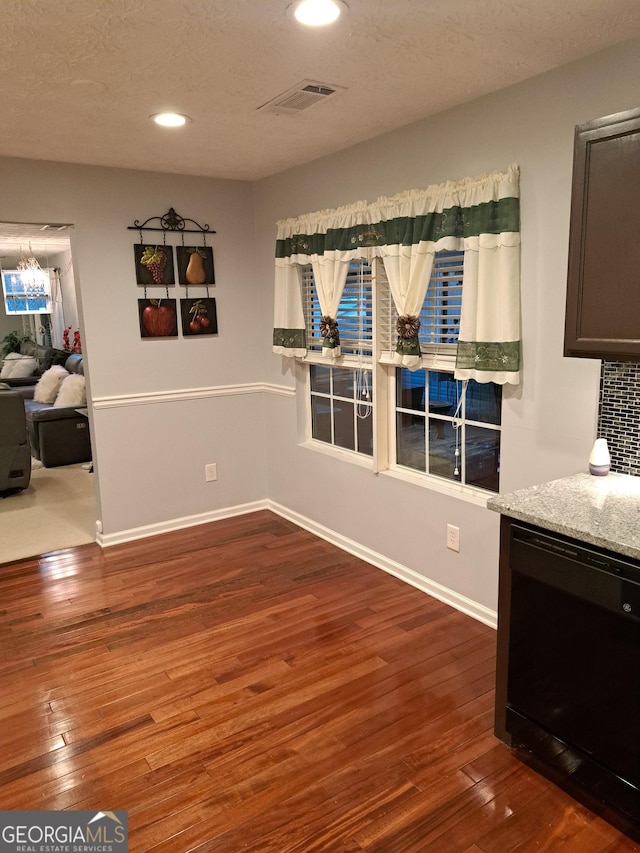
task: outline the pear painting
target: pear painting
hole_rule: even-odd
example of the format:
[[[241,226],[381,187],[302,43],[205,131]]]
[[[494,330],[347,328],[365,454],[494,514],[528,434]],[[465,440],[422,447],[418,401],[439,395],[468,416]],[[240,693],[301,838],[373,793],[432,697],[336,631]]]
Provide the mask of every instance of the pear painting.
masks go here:
[[[176,246],[179,284],[187,286],[206,286],[215,284],[213,253],[212,247],[206,246]]]
[[[195,285],[200,285],[206,283],[206,272],[205,272],[203,255],[200,254],[200,250],[197,249],[192,252],[186,269],[185,276],[187,283]]]

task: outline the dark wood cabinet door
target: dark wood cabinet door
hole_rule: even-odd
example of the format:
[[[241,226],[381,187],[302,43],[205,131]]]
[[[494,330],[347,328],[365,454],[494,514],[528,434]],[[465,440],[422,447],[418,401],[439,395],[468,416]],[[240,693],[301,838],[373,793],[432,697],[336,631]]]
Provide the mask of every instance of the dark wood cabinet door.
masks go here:
[[[598,119],[577,127],[575,137],[564,355],[640,361],[640,108]]]

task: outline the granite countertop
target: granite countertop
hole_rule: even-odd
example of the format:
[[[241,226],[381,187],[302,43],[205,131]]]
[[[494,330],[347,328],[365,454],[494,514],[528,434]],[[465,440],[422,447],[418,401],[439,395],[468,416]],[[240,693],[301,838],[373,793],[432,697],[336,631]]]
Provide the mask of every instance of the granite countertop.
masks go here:
[[[504,515],[640,560],[640,477],[611,473],[606,476],[593,476],[587,473],[580,473],[575,475],[490,498],[487,504],[488,508]]]

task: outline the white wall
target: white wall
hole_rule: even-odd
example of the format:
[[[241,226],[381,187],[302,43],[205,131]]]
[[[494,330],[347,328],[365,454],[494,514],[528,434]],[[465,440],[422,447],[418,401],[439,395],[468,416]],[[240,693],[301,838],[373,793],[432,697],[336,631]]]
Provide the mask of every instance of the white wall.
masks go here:
[[[519,390],[504,392],[501,488],[505,492],[584,470],[595,432],[600,361],[562,358],[574,124],[640,104],[640,42],[636,40],[516,86],[263,181],[256,185],[257,273],[263,284],[263,349],[270,347],[269,311],[272,295],[275,220],[338,205],[493,170],[517,163],[521,170],[522,256],[523,384]],[[295,400],[282,396],[268,399],[268,486],[271,499],[377,552],[493,611],[497,592],[498,517],[486,509],[369,471],[298,446],[295,425]],[[294,387],[294,374],[283,359],[274,355],[266,366],[269,381]],[[457,556],[445,548],[446,522],[461,527],[461,553]]]
[[[187,517],[204,517],[226,507],[265,499],[266,489],[262,393],[235,393],[257,380],[264,357],[255,342],[261,321],[253,252],[253,192],[249,183],[2,158],[0,162],[0,221],[68,223],[74,226],[71,237],[74,270],[79,287],[78,309],[93,408],[91,422],[96,472],[101,499],[99,515],[106,537]],[[208,241],[214,248],[216,286],[210,290],[217,301],[219,333],[216,337],[141,340],[136,300],[144,295],[135,282],[133,244],[139,240],[137,232],[127,230],[128,224],[167,212],[170,208],[217,231]],[[218,482],[204,483],[204,464],[218,462]],[[184,296],[184,288],[173,287],[170,296]],[[162,291],[149,291],[149,296],[164,295]]]

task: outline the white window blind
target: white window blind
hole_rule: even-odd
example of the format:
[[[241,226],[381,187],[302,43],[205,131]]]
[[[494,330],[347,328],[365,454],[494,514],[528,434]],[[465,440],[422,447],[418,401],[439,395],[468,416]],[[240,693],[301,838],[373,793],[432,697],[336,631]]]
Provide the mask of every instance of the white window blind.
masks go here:
[[[421,327],[419,336],[421,344],[430,345],[456,344],[458,338],[463,282],[463,252],[447,252],[436,253],[431,277],[420,315]]]
[[[355,260],[351,262],[336,319],[338,324],[341,350],[344,355],[372,356],[373,338],[373,307],[371,262],[362,260]],[[318,352],[322,351],[322,338],[320,334],[320,324],[321,312],[311,264],[301,268],[305,321],[307,332],[307,345],[310,352]]]
[[[463,251],[443,251],[436,253],[428,288],[419,316],[420,322],[419,338],[422,352],[454,353],[457,341],[459,329],[463,282]],[[381,269],[378,278],[380,284],[379,297],[382,323],[381,336],[381,347],[383,351],[394,352],[397,340],[396,324],[398,316],[381,263]]]

